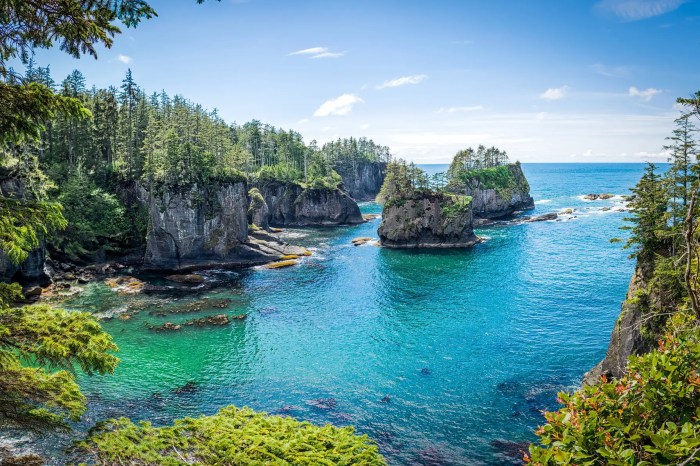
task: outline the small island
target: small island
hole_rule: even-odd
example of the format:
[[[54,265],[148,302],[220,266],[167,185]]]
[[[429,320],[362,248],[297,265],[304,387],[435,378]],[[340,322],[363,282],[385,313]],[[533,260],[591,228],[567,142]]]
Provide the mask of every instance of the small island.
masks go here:
[[[518,162],[509,165],[506,153],[494,147],[486,149],[482,144],[476,151],[471,148],[459,151],[454,157],[447,173],[438,173],[431,176],[413,164],[400,161],[390,163],[387,168],[387,175],[377,200],[384,204],[382,222],[378,230],[381,245],[390,248],[459,248],[472,246],[480,241],[473,231],[475,217],[482,219],[500,218],[510,216],[519,211],[534,208],[534,202],[529,193],[529,185]]]

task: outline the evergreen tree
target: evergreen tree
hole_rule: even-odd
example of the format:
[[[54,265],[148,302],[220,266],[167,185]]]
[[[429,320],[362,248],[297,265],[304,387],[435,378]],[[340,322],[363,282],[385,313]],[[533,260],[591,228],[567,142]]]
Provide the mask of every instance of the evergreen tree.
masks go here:
[[[652,162],[645,167],[644,173],[636,186],[632,190],[634,196],[629,205],[634,216],[624,219],[633,225],[622,228],[630,231],[631,235],[626,244],[626,248],[634,248],[631,256],[643,261],[651,261],[664,245],[664,233],[667,229],[666,218],[666,212],[669,199],[669,195],[664,189],[664,185],[656,167]]]

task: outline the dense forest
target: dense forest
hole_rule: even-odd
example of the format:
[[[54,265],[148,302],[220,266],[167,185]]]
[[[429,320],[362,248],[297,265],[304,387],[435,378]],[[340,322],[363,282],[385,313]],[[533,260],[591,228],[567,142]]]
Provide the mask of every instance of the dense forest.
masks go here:
[[[150,192],[184,188],[193,184],[248,178],[253,181],[277,181],[298,183],[317,188],[336,188],[342,180],[335,170],[351,170],[361,163],[385,163],[391,160],[390,149],[365,138],[340,139],[318,146],[315,140],[306,145],[301,134],[293,130],[285,130],[254,120],[241,125],[225,122],[215,110],[209,111],[181,96],[170,97],[166,92],[148,94],[136,82],[129,69],[120,86],[103,89],[87,87],[85,77],[76,69],[59,84],[53,80],[49,67],[39,67],[30,59],[23,77],[11,72],[9,82],[15,85],[38,84],[62,97],[72,99],[84,108],[84,115],[60,115],[49,120],[36,141],[16,147],[4,165],[14,177],[34,181],[31,186],[37,197],[54,199],[63,206],[69,229],[52,236],[50,245],[56,257],[74,261],[89,260],[110,252],[118,253],[142,244],[147,226],[133,190],[125,189],[135,182]]]
[[[392,199],[409,198],[418,192],[427,191],[460,193],[467,187],[480,183],[485,187],[492,188],[502,188],[511,184],[510,175],[505,166],[510,162],[507,153],[493,146],[489,148],[483,145],[479,145],[476,150],[470,147],[459,151],[454,155],[447,172],[440,172],[430,175],[413,163],[407,163],[403,158],[388,164],[386,179],[378,198],[379,202],[386,202]]]

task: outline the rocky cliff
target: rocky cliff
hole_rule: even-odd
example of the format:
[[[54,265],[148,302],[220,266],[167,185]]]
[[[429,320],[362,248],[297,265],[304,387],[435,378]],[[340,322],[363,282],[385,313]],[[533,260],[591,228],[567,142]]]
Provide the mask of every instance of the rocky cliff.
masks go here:
[[[475,216],[483,218],[496,218],[510,216],[515,212],[534,208],[534,201],[530,194],[530,187],[519,162],[494,168],[497,176],[492,178],[486,176],[474,178],[465,186],[459,186],[459,191],[473,198],[472,207]]]
[[[45,268],[46,249],[43,238],[40,242],[40,247],[29,252],[28,258],[22,264],[13,264],[0,250],[0,281],[5,282],[15,281],[25,285],[34,285],[36,284],[45,285],[50,282],[50,278]],[[25,199],[29,195],[26,191],[25,184],[20,179],[9,176],[10,174],[4,170],[0,170],[0,194],[4,197],[19,199]]]
[[[647,274],[642,272],[642,268],[638,266],[630,282],[625,300],[622,305],[621,311],[612,331],[608,348],[606,355],[602,361],[584,375],[584,384],[591,385],[600,382],[600,377],[604,375],[608,378],[619,378],[626,372],[628,356],[643,354],[654,348],[654,338],[644,337],[645,317],[649,318],[648,305],[648,299],[643,296],[648,284]]]
[[[359,224],[364,222],[357,203],[346,193],[340,189],[312,188],[304,188],[295,183],[266,182],[256,186],[264,199],[268,212],[268,223],[273,226],[323,226]]]
[[[367,162],[369,161],[352,164],[344,164],[333,167],[341,177],[343,182],[343,188],[354,200],[361,201],[374,200],[379,192],[386,176],[386,170],[387,164],[383,162]]]
[[[480,240],[473,234],[472,215],[472,209],[468,198],[446,194],[430,192],[424,193],[419,192],[409,199],[393,200],[385,204],[382,216],[382,222],[378,230],[381,245],[391,248],[447,248],[472,246]]]
[[[266,234],[249,235],[247,218],[250,201],[246,181],[214,183],[206,186],[194,185],[186,188],[149,192],[141,187],[141,198],[148,208],[149,224],[144,265],[149,268],[172,270],[184,270],[211,267],[229,267],[255,265],[278,259],[287,254],[304,253],[303,249],[287,245]]]

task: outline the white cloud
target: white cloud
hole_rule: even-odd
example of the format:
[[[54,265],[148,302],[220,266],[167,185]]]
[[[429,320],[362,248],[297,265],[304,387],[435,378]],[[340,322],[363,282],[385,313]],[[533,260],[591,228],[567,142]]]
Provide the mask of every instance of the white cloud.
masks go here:
[[[119,56],[118,54],[117,60],[125,64],[129,64],[132,60],[132,57],[126,55],[120,54]]]
[[[651,100],[654,96],[662,92],[661,90],[653,88],[649,88],[645,90],[640,90],[633,86],[630,87],[628,92],[630,97],[639,97],[642,101],[647,102]]]
[[[624,21],[633,21],[645,19],[665,14],[676,9],[688,0],[601,0],[596,4],[595,8],[604,13],[611,14]]]
[[[598,63],[591,66],[592,70],[597,73],[603,76],[610,77],[622,77],[628,75],[628,68],[620,66],[616,67],[611,67]]]
[[[550,88],[541,94],[540,93],[540,98],[546,100],[551,101],[560,100],[565,97],[570,89],[567,85],[556,88]]]
[[[428,76],[424,74],[407,76],[385,81],[382,85],[376,87],[378,89],[393,88],[409,84],[418,84],[424,81]]]
[[[369,128],[370,126],[369,124],[365,123],[360,125],[360,128],[364,130]]]
[[[452,113],[467,112],[480,111],[485,109],[482,105],[474,105],[476,106],[471,106],[449,107],[443,107],[437,110],[436,113]]]
[[[342,57],[346,52],[332,52],[329,48],[325,47],[313,47],[311,48],[304,49],[289,53],[288,56],[302,55],[306,56],[311,59],[336,58]]]
[[[314,113],[314,116],[319,117],[323,117],[333,115],[337,115],[341,116],[350,114],[355,104],[361,103],[365,102],[361,98],[353,94],[344,94],[336,98],[325,101]]]
[[[311,56],[309,58],[313,59],[332,58],[338,58],[344,56],[345,52],[332,52],[328,51]]]

